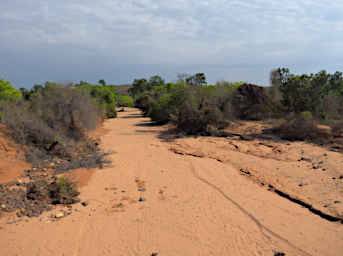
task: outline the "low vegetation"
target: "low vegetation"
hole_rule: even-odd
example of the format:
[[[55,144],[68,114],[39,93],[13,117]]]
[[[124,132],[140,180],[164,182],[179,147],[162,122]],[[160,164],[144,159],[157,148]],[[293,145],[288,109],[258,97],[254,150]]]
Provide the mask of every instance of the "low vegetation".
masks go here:
[[[181,132],[188,134],[214,135],[228,126],[231,121],[238,120],[258,120],[273,119],[277,120],[273,131],[282,138],[294,140],[314,140],[318,138],[325,141],[333,136],[342,133],[343,95],[343,82],[342,73],[338,72],[331,74],[324,71],[309,75],[305,74],[299,75],[291,74],[287,68],[279,68],[271,72],[271,87],[262,87],[242,82],[232,83],[225,81],[218,82],[214,85],[208,85],[205,75],[201,72],[194,75],[181,74],[177,83],[166,83],[160,76],[154,76],[149,79],[135,79],[129,92],[135,100],[135,106],[141,109],[145,116],[149,116],[153,122],[164,124],[170,122]],[[318,127],[321,125],[328,126],[332,132]]]
[[[3,93],[6,97],[2,102],[0,111],[2,114],[1,122],[5,124],[8,128],[8,134],[18,143],[23,145],[27,148],[26,158],[36,166],[41,168],[54,162],[54,167],[59,173],[69,169],[102,167],[106,162],[105,158],[106,154],[100,151],[98,147],[98,143],[89,138],[87,135],[90,131],[94,130],[103,119],[116,117],[116,112],[115,108],[116,102],[115,88],[110,86],[100,85],[92,85],[84,82],[74,85],[60,85],[55,83],[47,82],[44,86],[36,85],[29,91],[22,89],[20,91],[15,89],[7,82]]]

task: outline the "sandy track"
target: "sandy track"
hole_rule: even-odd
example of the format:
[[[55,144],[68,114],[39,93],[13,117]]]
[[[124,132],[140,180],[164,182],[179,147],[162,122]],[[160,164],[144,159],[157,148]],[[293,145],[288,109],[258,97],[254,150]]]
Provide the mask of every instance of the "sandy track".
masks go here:
[[[110,131],[102,137],[102,146],[105,150],[117,152],[112,155],[113,167],[96,171],[87,186],[82,188],[82,199],[91,202],[87,207],[75,206],[73,214],[56,222],[40,221],[40,218],[26,219],[16,224],[7,224],[4,218],[0,219],[0,255],[69,255],[73,256],[88,255],[150,255],[157,252],[159,256],[226,255],[274,255],[275,251],[284,252],[288,255],[343,255],[343,224],[329,222],[311,213],[306,209],[262,188],[252,181],[241,175],[234,165],[223,164],[213,159],[176,154],[170,150],[170,143],[160,141],[156,135],[165,128],[150,126],[148,119],[140,117],[138,111],[133,109],[119,114],[119,119],[107,120],[104,127]],[[139,197],[144,197],[146,201],[138,202]],[[145,192],[137,191],[144,188]]]

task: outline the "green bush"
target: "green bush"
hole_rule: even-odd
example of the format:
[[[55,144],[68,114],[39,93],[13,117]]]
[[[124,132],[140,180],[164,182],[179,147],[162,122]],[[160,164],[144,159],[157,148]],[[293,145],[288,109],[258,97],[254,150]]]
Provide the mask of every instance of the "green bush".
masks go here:
[[[148,92],[136,98],[135,102],[135,106],[138,108],[143,111],[144,116],[148,116],[150,113],[152,109],[152,107],[154,103],[155,98],[153,94]]]
[[[44,163],[44,160],[51,159],[56,157],[65,160],[63,169],[78,168],[82,167],[91,168],[102,165],[104,161],[104,154],[99,151],[97,147],[86,135],[87,131],[95,129],[102,117],[103,113],[99,107],[86,92],[67,87],[49,84],[35,93],[29,101],[23,100],[10,102],[4,107],[3,116],[3,123],[8,127],[9,135],[17,142],[30,148],[26,153],[27,160],[37,165]]]
[[[186,79],[180,80],[176,83],[166,83],[161,79],[154,77],[148,82],[155,86],[148,86],[146,90],[136,97],[135,102],[135,106],[141,109],[145,116],[149,116],[153,122],[164,124],[170,121],[175,124],[178,130],[190,134],[211,134],[227,126],[232,116],[232,92],[236,90],[231,83],[229,87],[225,84],[205,86],[206,82],[204,74],[200,73],[193,76],[187,76]],[[151,80],[160,82],[152,83]]]
[[[116,98],[115,89],[113,86],[93,85],[81,81],[80,84],[76,84],[75,87],[77,90],[81,90],[87,92],[104,111],[104,117],[107,118],[113,118],[117,117],[117,113],[115,107],[117,103]]]
[[[172,122],[176,125],[177,129],[188,134],[196,134],[211,135],[216,133],[220,130],[225,128],[229,123],[231,116],[227,110],[227,106],[223,106],[220,98],[214,94],[211,90],[206,92],[203,88],[190,88],[187,93],[187,97],[182,104],[178,105],[175,112],[171,114],[171,118]]]
[[[22,95],[22,93],[11,85],[9,81],[6,81],[2,79],[0,79],[0,121],[2,120],[3,116],[3,109],[5,105],[6,105],[8,101],[17,100],[21,99]]]
[[[172,111],[171,100],[171,96],[170,94],[166,94],[159,98],[158,100],[154,101],[151,107],[151,110],[149,114],[151,120],[161,124],[164,124],[168,122],[170,118],[170,112]]]
[[[280,68],[273,71],[273,83],[277,84],[282,97],[281,102],[285,108],[286,112],[291,112],[298,113],[308,111],[317,118],[321,118],[326,116],[325,109],[325,98],[329,95],[342,95],[343,89],[343,79],[341,71],[333,74],[330,74],[325,71],[321,71],[315,74],[307,74],[297,75],[291,74],[287,68]]]
[[[11,100],[17,100],[21,98],[22,96],[21,92],[13,87],[10,83],[9,81],[6,81],[2,79],[0,79],[0,101]]]
[[[117,95],[117,105],[120,107],[134,107],[134,101],[132,97],[125,95]]]

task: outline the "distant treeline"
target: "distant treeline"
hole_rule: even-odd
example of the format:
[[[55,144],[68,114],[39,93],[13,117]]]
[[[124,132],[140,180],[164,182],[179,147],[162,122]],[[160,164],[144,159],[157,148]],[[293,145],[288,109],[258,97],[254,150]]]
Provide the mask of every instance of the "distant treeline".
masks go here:
[[[53,103],[53,94],[60,90],[67,90],[74,95],[81,95],[89,100],[98,117],[105,118],[112,118],[117,116],[115,106],[139,107],[145,116],[149,116],[153,122],[164,124],[170,122],[181,132],[188,134],[201,134],[208,135],[215,134],[228,126],[231,121],[240,120],[286,119],[287,129],[297,130],[301,125],[305,124],[313,130],[318,123],[329,125],[336,131],[342,126],[343,104],[343,79],[341,71],[332,74],[322,71],[315,74],[293,74],[286,68],[278,68],[270,72],[271,87],[263,87],[241,82],[218,81],[215,85],[208,85],[205,74],[200,72],[193,75],[179,74],[177,82],[166,82],[161,76],[153,76],[148,79],[135,79],[131,85],[120,88],[123,93],[117,93],[117,87],[113,85],[107,85],[104,80],[99,80],[99,84],[91,84],[84,82],[62,86],[56,83],[48,82],[44,85],[36,85],[30,90],[22,88],[18,90],[12,87],[9,82],[0,79],[0,116],[5,124],[9,117],[6,113],[6,107],[9,103],[17,105],[25,105],[25,111],[32,112],[37,101],[47,99]],[[73,105],[74,99],[69,102],[60,102],[59,104]],[[35,111],[39,112],[36,107]]]

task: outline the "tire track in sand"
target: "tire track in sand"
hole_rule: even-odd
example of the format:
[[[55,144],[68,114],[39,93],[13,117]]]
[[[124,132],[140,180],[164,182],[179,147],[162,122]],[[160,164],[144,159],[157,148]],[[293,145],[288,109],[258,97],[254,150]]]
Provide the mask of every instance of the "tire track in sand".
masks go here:
[[[245,209],[238,203],[227,195],[224,191],[214,184],[213,184],[204,178],[199,175],[196,171],[193,164],[189,159],[188,161],[190,164],[190,168],[192,173],[194,177],[211,188],[216,191],[223,196],[226,200],[230,202],[238,208],[243,214],[249,218],[257,225],[263,236],[270,240],[270,237],[266,235],[265,231],[275,238],[283,242],[292,248],[303,254],[301,255],[312,256],[311,254],[305,251],[293,244],[289,241],[262,224],[255,216],[250,213]]]

